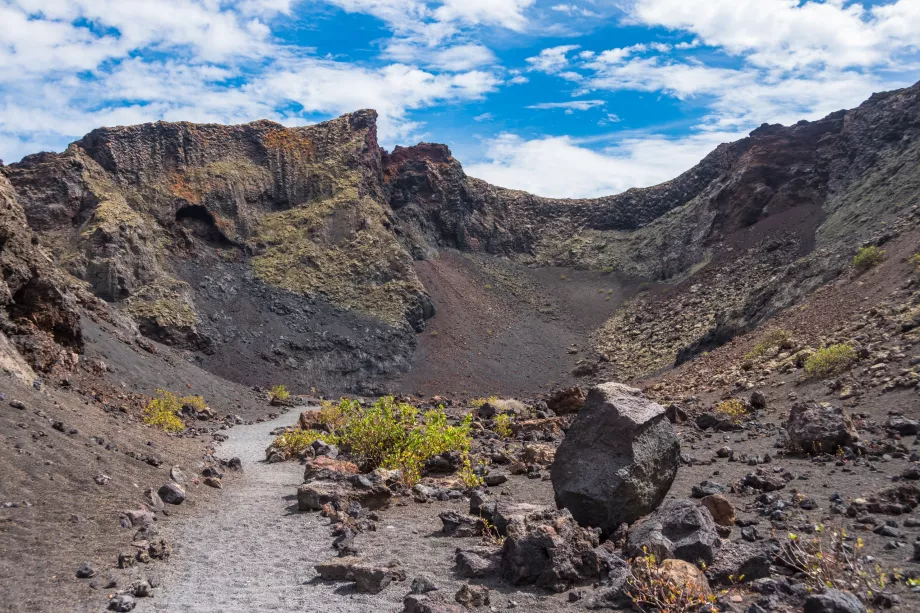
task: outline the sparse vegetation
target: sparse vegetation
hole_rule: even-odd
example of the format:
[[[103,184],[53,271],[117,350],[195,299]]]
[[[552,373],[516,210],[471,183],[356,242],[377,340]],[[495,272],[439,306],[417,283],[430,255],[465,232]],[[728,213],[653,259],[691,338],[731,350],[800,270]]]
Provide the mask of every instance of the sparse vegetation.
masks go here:
[[[188,407],[197,413],[204,411],[208,408],[207,404],[202,396],[193,396],[185,396],[179,399],[181,403],[182,407]]]
[[[315,441],[319,440],[329,444],[335,444],[335,437],[328,433],[315,430],[307,430],[295,429],[277,437],[273,445],[283,450],[287,458],[293,458],[300,457],[306,449],[310,447]]]
[[[495,416],[494,423],[494,432],[504,438],[510,438],[512,435],[512,428],[513,418],[507,414],[500,414]]]
[[[916,270],[914,271],[920,272],[920,253],[914,253],[909,259],[909,264]]]
[[[458,451],[463,454],[466,471],[462,470],[460,476],[465,482],[472,482],[477,478],[470,467],[469,456],[472,416],[468,415],[457,425],[450,425],[443,408],[428,411],[420,416],[417,408],[409,404],[398,402],[392,397],[379,398],[371,407],[363,407],[358,401],[343,399],[338,403],[323,403],[318,419],[328,432],[296,430],[279,436],[274,444],[284,449],[290,457],[296,457],[316,439],[338,446],[367,471],[380,467],[400,470],[404,484],[412,485],[420,479],[423,466],[429,458],[450,451]]]
[[[181,411],[183,403],[181,399],[174,394],[168,391],[157,389],[158,397],[150,400],[143,412],[143,419],[146,424],[162,429],[168,432],[177,432],[183,430],[185,426],[179,415]]]
[[[702,586],[692,582],[680,582],[659,567],[658,561],[654,555],[648,554],[632,560],[630,566],[631,575],[627,580],[629,596],[636,608],[644,613],[687,613],[699,611],[703,605],[715,602],[715,597]]]
[[[884,259],[885,251],[874,245],[860,248],[853,260],[853,265],[856,270],[862,272],[866,271],[878,265]]]
[[[745,359],[753,359],[765,356],[772,351],[777,350],[781,348],[792,339],[792,332],[782,329],[772,329],[765,332],[759,339],[752,350],[745,355]]]
[[[790,532],[786,541],[781,548],[778,558],[784,565],[803,574],[807,585],[814,590],[837,589],[852,591],[871,603],[876,600],[879,593],[891,585],[892,581],[901,579],[900,572],[886,573],[877,563],[863,555],[864,544],[861,538],[851,539],[843,528],[826,529],[821,523],[814,527],[814,535],[808,538]]]
[[[489,397],[483,397],[474,399],[471,401],[471,405],[476,408],[480,408],[484,405],[488,403],[493,403],[498,401],[500,399],[496,396],[491,396]]]
[[[274,404],[278,404],[286,402],[289,400],[291,395],[284,385],[276,385],[268,393],[270,403]]]
[[[805,363],[805,371],[807,376],[820,379],[840,373],[850,366],[857,358],[855,350],[848,344],[836,344],[820,349],[807,359]]]
[[[716,411],[725,416],[735,424],[740,424],[748,414],[748,407],[743,400],[737,398],[733,398],[722,402],[716,406]]]

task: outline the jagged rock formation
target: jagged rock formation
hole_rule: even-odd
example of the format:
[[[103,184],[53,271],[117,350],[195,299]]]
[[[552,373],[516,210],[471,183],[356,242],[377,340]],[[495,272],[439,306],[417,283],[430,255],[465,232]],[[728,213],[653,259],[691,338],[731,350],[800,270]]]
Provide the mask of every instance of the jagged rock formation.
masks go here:
[[[678,284],[670,296],[643,295],[615,314],[596,335],[593,344],[615,376],[632,376],[657,369],[724,342],[837,275],[851,253],[865,240],[883,240],[882,229],[913,203],[917,192],[920,85],[874,97],[855,110],[837,112],[820,121],[758,128],[746,139],[719,147],[691,170],[661,185],[590,200],[546,199],[469,178],[444,145],[426,144],[386,152],[377,145],[375,112],[361,111],[313,126],[289,129],[265,120],[239,126],[162,123],[95,130],[60,154],[37,154],[3,169],[32,227],[52,249],[55,264],[86,283],[96,296],[120,306],[152,338],[195,351],[205,368],[251,384],[282,368],[290,382],[343,389],[377,390],[410,365],[417,338],[435,309],[412,261],[436,258],[445,249],[509,258],[522,265],[616,272],[622,278]]]
[[[27,225],[24,212],[9,181],[0,173],[0,269],[2,273],[0,286],[0,367],[24,379],[32,379],[31,369],[41,372],[66,371],[76,364],[83,342],[77,299],[65,280],[52,264],[50,258],[41,251],[39,239]]]

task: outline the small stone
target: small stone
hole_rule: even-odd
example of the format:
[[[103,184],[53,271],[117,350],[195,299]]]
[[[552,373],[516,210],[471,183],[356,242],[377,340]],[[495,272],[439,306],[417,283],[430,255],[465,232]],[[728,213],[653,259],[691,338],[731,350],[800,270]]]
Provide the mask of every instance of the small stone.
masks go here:
[[[486,485],[492,487],[500,485],[508,481],[507,475],[500,473],[492,473],[485,476],[484,481]]]
[[[472,586],[468,584],[464,584],[458,591],[455,596],[455,600],[460,604],[467,607],[476,607],[485,606],[490,604],[490,594],[489,589],[483,586]]]
[[[82,579],[93,578],[96,574],[96,570],[87,564],[83,564],[76,570],[76,577]]]
[[[126,594],[118,594],[111,599],[109,603],[108,609],[117,613],[126,613],[132,611],[136,606],[136,602],[133,596]]]
[[[217,489],[222,489],[222,482],[219,478],[213,477],[205,477],[203,483],[207,486]]]
[[[188,483],[188,479],[184,472],[178,467],[172,467],[170,471],[170,478],[176,483],[180,485],[185,485]]]
[[[411,593],[416,594],[422,594],[437,590],[439,588],[430,574],[422,574],[413,579],[411,586]]]
[[[186,492],[179,484],[171,482],[163,485],[157,492],[159,496],[166,504],[179,505],[186,499]]]
[[[26,410],[27,406],[22,401],[18,400],[11,400],[9,404],[11,407],[20,410]]]

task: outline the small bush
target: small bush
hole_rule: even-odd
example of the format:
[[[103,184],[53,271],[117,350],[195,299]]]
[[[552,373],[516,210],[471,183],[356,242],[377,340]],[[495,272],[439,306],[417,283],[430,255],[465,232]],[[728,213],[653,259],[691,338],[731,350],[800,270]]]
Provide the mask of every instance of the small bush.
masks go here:
[[[491,396],[489,397],[477,398],[471,401],[471,405],[477,409],[488,403],[495,403],[500,399],[496,396]]]
[[[284,385],[276,385],[270,390],[269,395],[269,399],[271,403],[280,403],[287,402],[290,398],[291,395]]]
[[[442,410],[433,410],[426,413],[422,422],[412,429],[401,448],[394,450],[384,462],[384,467],[401,471],[403,483],[413,485],[419,481],[424,463],[430,458],[449,451],[461,451],[467,460],[471,441],[470,433],[472,421],[470,414],[457,426],[448,426],[446,414]]]
[[[740,424],[748,414],[748,407],[741,399],[733,398],[722,402],[716,406],[716,411],[731,420],[735,424]]]
[[[764,333],[750,352],[745,355],[745,359],[753,359],[761,357],[772,351],[780,348],[788,341],[792,339],[792,333],[787,330],[779,329],[773,329]]]
[[[336,444],[337,441],[335,436],[328,433],[312,430],[306,430],[296,429],[278,436],[275,440],[273,446],[277,447],[283,450],[287,458],[294,458],[298,457],[309,447],[316,441],[320,440],[328,444]]]
[[[513,433],[512,428],[513,418],[507,414],[498,414],[494,420],[494,432],[504,438],[510,438]]]
[[[860,272],[866,271],[878,265],[884,259],[885,251],[874,245],[860,248],[853,260],[853,266]]]
[[[357,410],[361,406],[356,402],[343,397],[339,403],[328,401],[321,402],[321,408],[317,414],[318,421],[331,433],[335,434],[347,423],[349,411]]]
[[[877,564],[863,554],[864,544],[861,538],[851,539],[842,528],[827,529],[821,524],[814,526],[814,534],[810,537],[789,533],[777,557],[780,563],[803,574],[807,586],[813,590],[836,589],[852,591],[870,603],[895,580],[903,578],[897,571],[890,576]]]
[[[915,253],[908,259],[909,263],[916,271],[920,272],[920,253]]]
[[[143,420],[147,424],[164,430],[168,432],[177,432],[184,429],[184,424],[179,415],[182,408],[182,400],[174,394],[160,389],[156,390],[159,397],[151,399],[143,411]]]
[[[850,345],[844,344],[836,344],[819,350],[814,354],[808,358],[805,364],[805,371],[807,376],[815,378],[823,378],[834,375],[844,371],[856,360],[856,354],[854,350]]]
[[[677,583],[670,575],[661,571],[654,555],[646,555],[632,560],[630,566],[630,575],[627,579],[627,592],[635,607],[641,612],[676,613],[696,613],[705,605],[715,602],[715,596],[698,585]]]
[[[201,412],[208,408],[207,405],[202,396],[185,396],[178,399],[183,407],[188,407],[192,409],[196,412]]]

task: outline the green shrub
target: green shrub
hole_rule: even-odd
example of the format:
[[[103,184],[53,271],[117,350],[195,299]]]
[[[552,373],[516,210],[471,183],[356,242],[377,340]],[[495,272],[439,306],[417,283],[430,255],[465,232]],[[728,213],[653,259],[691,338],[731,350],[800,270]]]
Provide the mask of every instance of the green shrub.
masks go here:
[[[295,458],[300,456],[308,447],[312,446],[313,442],[320,440],[328,444],[336,444],[337,440],[335,436],[328,433],[314,430],[307,430],[295,429],[278,436],[275,440],[273,445],[283,450],[287,458]]]
[[[183,430],[185,426],[179,415],[182,408],[182,400],[173,393],[163,390],[156,390],[159,397],[151,399],[143,411],[143,421],[149,425],[162,429],[168,432],[177,432]]]
[[[202,396],[185,396],[178,399],[183,407],[188,407],[192,409],[196,412],[201,412],[207,409],[207,405]]]
[[[781,329],[771,329],[762,334],[758,341],[750,352],[745,355],[745,359],[752,359],[761,357],[776,349],[780,348],[788,341],[792,339],[792,333],[787,330]]]
[[[733,398],[722,402],[716,406],[716,411],[730,420],[735,424],[740,424],[748,413],[748,407],[741,399]]]
[[[391,453],[384,461],[384,467],[401,471],[403,483],[414,485],[421,477],[421,471],[426,461],[430,458],[449,451],[459,451],[463,453],[464,459],[468,459],[468,455],[471,442],[470,434],[472,418],[469,414],[458,426],[448,426],[446,414],[440,409],[426,412],[423,420],[410,431],[405,443]]]
[[[330,432],[295,430],[276,437],[275,445],[285,450],[288,457],[296,457],[317,439],[336,445],[365,471],[381,467],[400,470],[404,484],[413,485],[420,479],[423,466],[429,458],[450,451],[462,452],[464,467],[459,476],[465,483],[478,479],[470,468],[469,455],[471,437],[472,415],[466,416],[459,425],[451,426],[442,408],[428,411],[419,418],[419,410],[414,406],[396,401],[392,396],[378,399],[371,407],[364,407],[357,401],[343,398],[338,404],[324,401],[317,420]]]
[[[494,420],[494,432],[504,438],[509,438],[513,435],[512,426],[513,418],[507,414],[498,414]]]
[[[491,396],[489,397],[485,397],[477,398],[471,401],[471,405],[476,408],[480,408],[484,405],[488,403],[492,404],[498,401],[500,399],[496,396]]]
[[[920,272],[920,253],[915,253],[908,259],[909,263],[916,271]]]
[[[269,401],[274,404],[277,403],[283,403],[289,400],[291,395],[284,385],[276,385],[269,391]]]
[[[805,366],[805,372],[809,377],[822,378],[837,374],[845,370],[856,360],[856,354],[854,350],[850,345],[844,344],[837,344],[821,349],[807,359]]]
[[[885,251],[874,245],[860,248],[853,260],[853,266],[859,271],[866,271],[878,265],[884,259]]]

